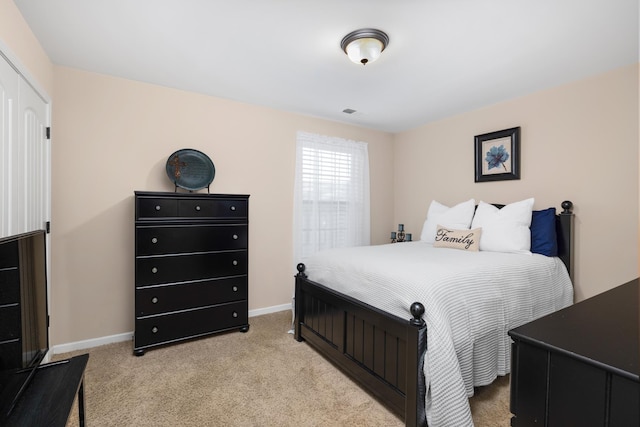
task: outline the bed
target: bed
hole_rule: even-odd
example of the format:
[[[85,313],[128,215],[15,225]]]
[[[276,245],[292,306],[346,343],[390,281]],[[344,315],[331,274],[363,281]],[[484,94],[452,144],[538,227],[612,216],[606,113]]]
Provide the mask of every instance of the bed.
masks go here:
[[[561,204],[563,211],[557,215],[553,211],[552,224],[557,250],[556,257],[533,254],[498,253],[480,250],[474,253],[443,248],[422,241],[332,250],[298,264],[295,280],[294,335],[296,340],[306,342],[341,369],[370,393],[403,418],[407,426],[472,425],[468,399],[476,386],[486,385],[510,371],[510,344],[508,330],[573,303],[573,215],[571,202],[566,201]],[[516,270],[523,270],[526,279],[510,279]],[[507,279],[503,284],[497,277]],[[505,205],[492,205],[499,209]]]

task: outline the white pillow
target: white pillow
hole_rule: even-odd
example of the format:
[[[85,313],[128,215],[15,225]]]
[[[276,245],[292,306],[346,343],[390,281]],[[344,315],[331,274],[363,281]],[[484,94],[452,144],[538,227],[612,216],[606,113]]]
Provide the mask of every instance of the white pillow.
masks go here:
[[[531,243],[530,228],[534,199],[530,198],[525,200],[509,204],[500,209],[490,204],[480,201],[472,221],[472,228],[482,228],[482,234],[480,240],[480,251],[487,251],[525,253],[530,253]]]
[[[469,229],[473,218],[475,206],[475,200],[472,199],[458,204],[450,208],[441,204],[433,199],[428,211],[427,217],[424,223],[421,235],[420,240],[430,243],[434,243],[436,234],[437,225],[457,229]]]

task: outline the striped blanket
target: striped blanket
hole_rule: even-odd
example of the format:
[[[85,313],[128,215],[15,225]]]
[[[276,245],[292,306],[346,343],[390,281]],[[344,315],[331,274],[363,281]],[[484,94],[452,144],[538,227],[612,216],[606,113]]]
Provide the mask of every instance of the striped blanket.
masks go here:
[[[481,251],[471,252],[456,249],[436,248],[426,242],[408,242],[376,246],[336,249],[322,252],[305,260],[306,272],[310,279],[402,318],[411,319],[409,308],[414,301],[424,303],[428,345],[424,368],[427,390],[425,401],[428,425],[435,426],[473,426],[468,400],[473,395],[475,386],[489,385],[496,377],[508,374],[510,369],[510,339],[507,334],[508,330],[572,304],[573,300],[573,288],[564,264],[558,259],[535,254],[518,254]]]

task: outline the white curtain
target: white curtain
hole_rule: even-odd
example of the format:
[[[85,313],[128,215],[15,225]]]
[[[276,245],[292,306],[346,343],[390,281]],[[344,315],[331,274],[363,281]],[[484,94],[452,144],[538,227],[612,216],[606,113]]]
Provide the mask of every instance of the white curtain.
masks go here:
[[[302,132],[298,132],[297,137],[295,188],[294,201],[294,266],[309,256],[321,250],[337,247],[370,245],[370,208],[368,148],[366,143]]]

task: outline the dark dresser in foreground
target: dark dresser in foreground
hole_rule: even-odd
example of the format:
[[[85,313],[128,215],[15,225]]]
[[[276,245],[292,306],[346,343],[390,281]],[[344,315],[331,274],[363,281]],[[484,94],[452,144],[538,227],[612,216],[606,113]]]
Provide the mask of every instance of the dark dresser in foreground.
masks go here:
[[[596,296],[522,326],[508,332],[514,341],[512,349],[511,392],[511,425],[515,427],[530,426],[579,426],[640,427],[639,334],[639,284],[637,279]]]
[[[143,355],[146,349],[234,329],[246,332],[248,327],[248,195],[228,195],[195,193],[143,192],[137,191],[135,195],[135,312],[134,355]]]

